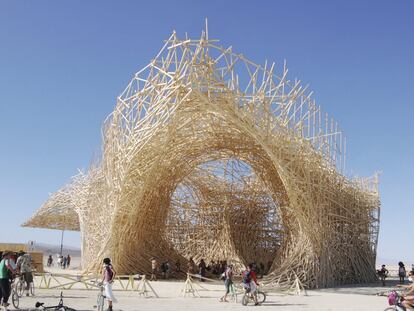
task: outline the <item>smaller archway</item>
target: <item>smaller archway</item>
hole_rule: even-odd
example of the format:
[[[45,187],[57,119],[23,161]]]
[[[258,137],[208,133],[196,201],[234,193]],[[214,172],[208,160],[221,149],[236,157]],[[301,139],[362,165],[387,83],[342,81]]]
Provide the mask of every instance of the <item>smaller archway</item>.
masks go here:
[[[268,271],[282,245],[283,239],[283,227],[278,205],[273,199],[265,184],[256,174],[251,166],[241,159],[232,157],[215,160],[211,160],[199,165],[181,182],[173,193],[165,227],[165,238],[179,254],[187,258],[191,257],[197,262],[202,258],[208,262],[231,262],[239,271],[247,263],[256,262],[264,271]]]

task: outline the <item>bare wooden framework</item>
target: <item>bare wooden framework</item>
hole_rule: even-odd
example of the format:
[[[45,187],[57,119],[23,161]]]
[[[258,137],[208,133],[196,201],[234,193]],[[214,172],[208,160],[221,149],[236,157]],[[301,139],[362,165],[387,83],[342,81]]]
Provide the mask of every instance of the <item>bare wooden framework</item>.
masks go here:
[[[115,108],[105,121],[103,128],[103,146],[101,159],[86,173],[80,173],[66,186],[55,193],[24,226],[80,230],[82,238],[82,264],[87,271],[97,269],[102,258],[110,255],[120,273],[150,272],[150,257],[173,262],[180,260],[183,267],[189,256],[211,260],[226,260],[239,266],[251,261],[270,261],[271,268],[265,282],[274,285],[291,285],[298,280],[310,287],[320,287],[347,283],[371,281],[375,279],[375,261],[380,209],[377,178],[352,180],[343,175],[345,167],[346,141],[336,122],[322,111],[299,81],[289,81],[286,65],[278,66],[274,63],[255,64],[242,55],[220,46],[205,31],[199,40],[177,38],[175,31],[154,59],[136,74],[117,100]]]

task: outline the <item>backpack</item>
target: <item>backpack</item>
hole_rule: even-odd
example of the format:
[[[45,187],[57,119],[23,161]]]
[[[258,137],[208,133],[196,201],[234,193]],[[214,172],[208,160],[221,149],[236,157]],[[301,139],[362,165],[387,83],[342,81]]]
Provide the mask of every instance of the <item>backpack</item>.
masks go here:
[[[221,280],[225,280],[226,278],[226,273],[224,272],[220,275],[219,279]]]
[[[250,271],[246,271],[243,275],[242,283],[243,282],[245,284],[249,284],[251,281],[251,275]]]

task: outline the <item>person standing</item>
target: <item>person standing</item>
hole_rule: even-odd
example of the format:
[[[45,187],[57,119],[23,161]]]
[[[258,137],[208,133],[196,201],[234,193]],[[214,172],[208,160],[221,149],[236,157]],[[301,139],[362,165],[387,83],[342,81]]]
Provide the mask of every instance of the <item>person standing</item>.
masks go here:
[[[102,275],[103,279],[102,282],[104,286],[106,299],[108,300],[108,307],[107,311],[112,311],[113,305],[113,303],[116,303],[117,301],[113,294],[112,287],[116,274],[116,273],[112,266],[110,258],[105,258],[103,261],[103,270]]]
[[[385,265],[382,265],[380,270],[377,270],[377,273],[382,283],[382,287],[383,286],[387,285],[385,284],[385,280],[387,277],[389,273],[389,271],[387,270]]]
[[[247,292],[252,294],[254,299],[255,305],[259,305],[257,298],[257,285],[258,287],[257,277],[255,272],[253,268],[253,264],[249,264],[246,269],[243,273],[242,275],[243,279],[242,278],[243,285],[246,291]]]
[[[189,261],[187,265],[187,273],[189,274],[193,274],[194,272],[195,263],[193,259],[193,257],[190,257]]]
[[[9,279],[13,276],[12,275],[16,273],[16,266],[12,258],[11,257],[12,254],[9,252],[5,252],[1,261],[0,262],[0,297],[1,305],[6,309],[9,305],[8,300],[10,296],[11,292],[11,288]]]
[[[152,258],[151,261],[151,267],[152,271],[150,280],[152,281],[156,281],[157,279],[157,260],[154,258]]]
[[[404,284],[406,275],[406,271],[405,266],[403,263],[403,262],[400,261],[398,264],[399,266],[398,274],[399,276],[399,280],[400,284]]]
[[[204,260],[205,259],[201,259],[200,263],[199,264],[199,273],[201,277],[201,281],[203,282],[205,281],[204,277],[205,279],[206,271],[206,264]]]
[[[225,289],[226,291],[224,296],[220,298],[220,302],[228,302],[227,299],[227,297],[230,291],[230,287],[232,286],[233,282],[233,265],[229,265],[224,273],[224,281]]]
[[[166,279],[168,279],[171,272],[171,266],[168,260],[165,263],[165,271]]]
[[[71,256],[68,254],[66,258],[67,258],[67,260],[66,264],[67,268],[69,268],[71,261]]]
[[[47,262],[47,266],[50,267],[52,266],[53,262],[53,260],[52,255],[49,255]]]
[[[16,265],[22,275],[24,280],[26,284],[25,290],[26,292],[26,296],[30,296],[29,295],[30,284],[33,283],[32,266],[32,259],[30,255],[26,253],[22,252],[20,256],[19,256],[17,260]]]
[[[180,260],[177,260],[175,265],[176,267],[175,271],[178,275],[181,271],[181,264]]]
[[[67,263],[67,257],[63,257],[63,259],[62,263],[63,269],[66,269]]]

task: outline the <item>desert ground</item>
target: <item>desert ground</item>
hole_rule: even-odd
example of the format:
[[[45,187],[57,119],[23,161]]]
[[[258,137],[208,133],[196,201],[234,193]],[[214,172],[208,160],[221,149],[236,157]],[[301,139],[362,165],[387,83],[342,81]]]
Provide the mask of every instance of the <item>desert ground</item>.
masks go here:
[[[392,289],[397,283],[396,278],[390,278],[386,287],[382,287],[380,283],[349,286],[316,290],[309,290],[298,295],[274,292],[267,292],[268,297],[265,303],[257,307],[250,305],[246,307],[241,305],[241,295],[238,296],[238,301],[225,303],[218,301],[223,294],[224,287],[221,281],[207,282],[201,283],[195,280],[194,287],[201,297],[192,297],[190,293],[184,298],[182,292],[185,285],[184,281],[170,280],[160,280],[149,283],[160,297],[156,298],[150,291],[145,298],[136,291],[128,291],[122,290],[119,283],[114,284],[115,294],[119,302],[114,305],[114,310],[134,311],[139,310],[195,310],[199,311],[206,310],[241,310],[255,308],[261,308],[275,310],[287,310],[291,311],[314,310],[336,311],[347,310],[383,310],[388,306],[386,297],[382,294]],[[81,284],[77,284],[70,289],[36,289],[35,297],[23,297],[20,302],[20,309],[33,308],[37,300],[45,303],[45,305],[55,305],[59,300],[59,296],[62,290],[65,305],[78,310],[96,310],[97,289],[86,290]],[[72,267],[66,270],[56,267],[48,268],[49,276],[63,273],[74,276],[79,275],[79,258],[74,258]],[[36,287],[42,281],[38,275],[35,280]],[[52,278],[51,288],[58,283]]]
[[[149,298],[145,298],[133,291],[114,291],[118,301],[114,306],[114,310],[126,310],[130,311],[141,310],[171,310],[218,310],[241,310],[255,308],[259,308],[279,310],[333,310],[384,310],[387,306],[386,297],[375,295],[381,291],[385,291],[383,287],[368,286],[360,287],[348,287],[307,291],[307,296],[303,295],[298,296],[275,293],[268,293],[267,301],[258,307],[252,306],[243,307],[240,302],[231,302],[225,303],[219,302],[219,298],[223,293],[223,286],[219,284],[201,284],[204,289],[198,288],[201,297],[181,297],[180,292],[184,286],[184,282],[174,281],[159,281],[150,283],[160,298],[156,298],[149,294]],[[98,292],[97,290],[72,289],[63,291],[65,305],[78,310],[93,310]],[[20,308],[33,308],[37,300],[45,303],[45,305],[54,305],[59,301],[60,289],[36,289],[35,297],[23,297],[20,302]]]

